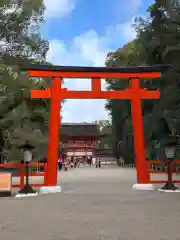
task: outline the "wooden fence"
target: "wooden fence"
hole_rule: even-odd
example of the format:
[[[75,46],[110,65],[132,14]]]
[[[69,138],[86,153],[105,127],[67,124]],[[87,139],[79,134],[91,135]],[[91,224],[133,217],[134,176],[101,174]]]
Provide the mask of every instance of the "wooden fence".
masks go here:
[[[9,163],[5,164],[0,164],[0,168],[2,172],[10,172],[13,170],[11,169],[16,169],[15,173],[12,172],[12,177],[19,177],[20,179],[20,183],[18,184],[12,184],[12,187],[16,188],[20,188],[21,189],[24,187],[25,183],[24,179],[25,175],[25,164],[17,163]],[[29,168],[29,175],[30,177],[41,176],[43,177],[43,183],[28,183],[33,187],[39,187],[44,186],[44,184],[46,181],[46,173],[47,163],[30,163],[28,164]],[[43,168],[43,171],[41,172],[37,172],[37,168]]]

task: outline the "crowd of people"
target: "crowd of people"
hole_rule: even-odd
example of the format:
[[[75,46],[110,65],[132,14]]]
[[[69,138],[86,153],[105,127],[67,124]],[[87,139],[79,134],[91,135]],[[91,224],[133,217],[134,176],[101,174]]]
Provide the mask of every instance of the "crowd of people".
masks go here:
[[[58,160],[58,167],[59,171],[63,171],[61,170],[67,171],[68,169],[68,167],[75,168],[79,168],[82,163],[83,165],[84,161],[81,159],[77,158],[76,157],[74,161],[70,161],[64,162],[64,159],[60,157]],[[96,166],[96,168],[101,168],[101,161],[99,157],[96,157],[94,163],[93,163],[93,159],[92,158],[88,158],[87,161],[87,163],[90,167],[93,164]]]

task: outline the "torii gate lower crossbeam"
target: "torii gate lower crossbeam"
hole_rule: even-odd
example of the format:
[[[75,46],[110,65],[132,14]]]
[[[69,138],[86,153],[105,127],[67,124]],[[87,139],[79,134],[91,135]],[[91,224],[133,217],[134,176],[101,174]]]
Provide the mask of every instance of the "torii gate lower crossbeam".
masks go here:
[[[39,90],[31,90],[31,98],[51,98],[50,116],[49,125],[48,161],[46,186],[56,186],[57,182],[57,174],[58,146],[59,140],[60,118],[60,101],[64,99],[126,99],[131,100],[132,119],[133,123],[134,143],[135,157],[136,161],[137,179],[137,184],[148,184],[150,181],[150,177],[148,169],[148,165],[146,159],[143,122],[141,101],[144,99],[156,99],[160,98],[160,93],[158,90],[154,91],[150,91],[140,88],[140,79],[149,79],[160,78],[162,72],[170,66],[163,66],[128,68],[111,68],[75,67],[66,67],[39,65],[32,65],[30,66],[23,66],[22,69],[28,71],[29,76],[34,77],[52,77],[52,82],[51,89]],[[71,91],[62,88],[62,79],[67,77],[72,78],[91,78],[92,84],[92,91]],[[122,91],[101,91],[101,78],[109,78],[130,79],[130,88]]]

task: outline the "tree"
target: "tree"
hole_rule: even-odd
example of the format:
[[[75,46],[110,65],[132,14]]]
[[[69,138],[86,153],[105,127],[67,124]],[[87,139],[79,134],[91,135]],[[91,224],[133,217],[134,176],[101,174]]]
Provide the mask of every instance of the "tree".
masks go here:
[[[0,4],[0,31],[1,53],[1,59],[9,65],[16,65],[23,60],[28,62],[33,60],[39,62],[44,61],[48,47],[48,41],[45,41],[41,36],[39,31],[40,27],[43,22],[44,5],[42,0],[33,0],[29,1],[25,0],[2,0]]]
[[[103,137],[102,135],[100,142],[100,146],[98,147],[102,148],[111,149],[112,151],[113,147],[113,140],[112,129],[112,125],[110,121],[108,120],[100,120],[98,121],[93,122],[97,124],[98,124],[100,128],[101,133],[105,135]]]
[[[35,88],[41,89],[49,86],[49,79],[41,79],[41,78],[30,80],[26,74],[20,72],[19,67],[20,63],[46,63],[45,59],[49,44],[48,41],[43,39],[39,31],[43,20],[44,5],[42,0],[33,0],[29,1],[25,0],[2,0],[0,4],[0,96],[7,99],[6,96],[12,95],[16,96],[14,100],[16,104],[12,103],[11,107],[4,117],[4,112],[0,112],[0,115],[5,124],[7,119],[11,124],[1,132],[7,132],[7,128],[9,133],[11,139],[14,133],[20,130],[24,127],[24,119],[29,119],[28,123],[33,130],[31,134],[36,135],[34,131],[39,130],[43,134],[47,137],[47,125],[49,105],[49,100],[31,100],[30,95],[26,97],[19,95],[22,98],[17,97],[16,91],[17,92],[22,90],[30,93],[30,89]],[[13,146],[11,141],[8,145],[10,149],[9,150],[11,153]],[[37,134],[37,140],[39,138],[39,134]],[[2,147],[5,147],[2,142]]]
[[[137,33],[137,38],[133,41],[113,53],[109,53],[107,57],[106,65],[114,67],[131,66],[142,65],[171,64],[172,68],[170,69],[162,76],[161,81],[147,80],[142,81],[141,86],[150,89],[155,89],[159,88],[161,92],[161,99],[156,101],[149,100],[143,101],[143,114],[145,131],[145,135],[147,152],[150,152],[153,147],[152,134],[155,133],[157,139],[168,138],[169,133],[162,129],[160,131],[161,121],[162,118],[167,123],[171,133],[178,135],[180,130],[179,127],[180,123],[179,118],[179,106],[180,101],[179,82],[180,72],[179,61],[180,47],[179,43],[180,35],[180,16],[179,18],[180,7],[177,5],[174,9],[172,15],[172,9],[168,8],[167,1],[157,0],[154,5],[148,9],[149,14],[149,18],[146,20],[137,17],[135,26]],[[133,152],[130,146],[132,142],[132,129],[130,108],[129,103],[122,101],[114,100],[114,102],[109,100],[106,108],[109,110],[112,117],[112,123],[117,141],[122,141],[124,144],[125,153]],[[110,89],[125,89],[129,84],[122,80],[106,79]],[[127,156],[126,159],[130,160]]]
[[[120,142],[124,141],[125,143],[124,132],[124,128],[127,123],[128,119],[131,115],[130,101],[124,100],[114,99],[116,100],[108,100],[106,105],[106,109],[110,110],[110,114],[112,119],[112,124],[113,140],[114,152],[118,158],[119,154],[124,155],[125,152],[131,152],[129,151],[125,151],[120,153],[120,148],[119,150]],[[109,53],[106,60],[106,66],[110,67],[114,67],[133,66],[139,63],[136,59],[138,59],[138,53],[139,52],[135,51],[136,41],[132,41],[121,49],[116,50],[114,53]],[[108,85],[108,89],[116,90],[123,90],[127,88],[129,84],[128,80],[120,79],[106,79],[107,85]],[[129,157],[123,158],[127,159],[131,159]]]
[[[139,42],[143,47],[141,51],[142,56],[147,56],[146,61],[147,64],[158,64],[167,63],[172,65],[172,68],[163,76],[159,85],[157,80],[155,84],[153,82],[154,88],[160,88],[161,93],[161,97],[160,101],[157,101],[151,111],[154,117],[154,121],[159,122],[158,118],[159,119],[163,116],[171,130],[178,132],[179,120],[179,103],[180,99],[179,90],[179,66],[178,59],[180,55],[180,47],[179,43],[180,35],[180,18],[179,16],[180,6],[177,5],[174,10],[172,15],[172,9],[169,8],[167,1],[163,1],[157,0],[150,12],[150,16],[149,20],[144,24],[144,28],[142,31],[141,22],[138,26]]]
[[[3,148],[5,144],[4,135],[4,130],[9,128],[14,120],[10,119],[7,117],[6,116],[9,112],[20,104],[22,100],[21,100],[22,98],[26,99],[28,96],[26,91],[24,90],[19,89],[19,91],[14,93],[15,94],[9,94],[1,99],[0,104],[0,161],[1,163],[2,154],[4,149]]]

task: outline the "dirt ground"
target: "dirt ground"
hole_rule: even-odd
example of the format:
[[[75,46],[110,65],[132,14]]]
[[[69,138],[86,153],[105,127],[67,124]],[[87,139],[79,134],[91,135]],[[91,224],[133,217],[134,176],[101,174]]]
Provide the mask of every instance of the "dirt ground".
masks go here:
[[[13,198],[0,198],[0,239],[5,240],[28,240],[32,239],[45,240],[95,240],[99,239],[120,240],[180,240],[180,229],[179,225],[180,219],[180,193],[162,193],[157,191],[149,192],[132,190],[132,185],[136,182],[135,169],[122,169],[115,166],[106,166],[101,169],[97,169],[93,167],[83,167],[59,174],[59,183],[63,189],[62,193],[33,197],[17,199]]]

